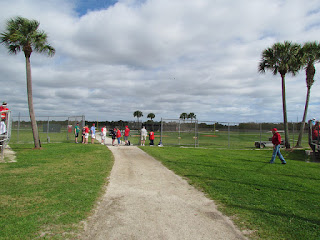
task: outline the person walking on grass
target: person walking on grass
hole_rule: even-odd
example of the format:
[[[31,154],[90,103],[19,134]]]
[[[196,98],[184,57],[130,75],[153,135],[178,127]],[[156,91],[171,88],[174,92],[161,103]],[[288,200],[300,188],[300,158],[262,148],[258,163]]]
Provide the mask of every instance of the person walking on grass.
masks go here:
[[[91,144],[94,144],[95,136],[95,131],[96,133],[95,126],[95,125],[94,122],[90,130],[91,134]]]
[[[282,163],[282,164],[286,164],[286,162],[280,151],[281,137],[277,130],[277,128],[273,128],[272,131],[273,135],[272,139],[273,147],[273,152],[272,157],[270,162],[272,165],[275,161],[276,156],[278,156]]]
[[[148,134],[146,128],[145,130],[145,126],[143,126],[141,130],[141,146],[145,146],[145,142]]]
[[[78,143],[79,132],[80,132],[79,124],[78,122],[75,126],[74,130],[75,138],[75,143]]]

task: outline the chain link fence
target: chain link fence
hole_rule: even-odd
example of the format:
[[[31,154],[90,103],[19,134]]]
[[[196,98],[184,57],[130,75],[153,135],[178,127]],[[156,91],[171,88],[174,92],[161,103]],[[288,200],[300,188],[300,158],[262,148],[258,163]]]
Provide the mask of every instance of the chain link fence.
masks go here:
[[[276,127],[279,131],[284,141],[284,130],[283,123],[251,123],[203,121],[192,119],[161,119],[161,121],[155,121],[149,120],[144,122],[140,121],[85,121],[85,116],[43,116],[37,118],[40,139],[42,143],[48,142],[57,142],[74,141],[74,126],[78,121],[81,128],[86,125],[90,127],[94,122],[98,133],[105,124],[107,129],[120,128],[123,137],[125,126],[127,126],[131,129],[129,139],[132,145],[140,145],[140,130],[144,125],[148,132],[155,131],[155,145],[162,144],[165,146],[176,145],[181,146],[219,148],[226,149],[247,149],[268,147],[272,146],[270,139],[272,136],[271,129]],[[12,116],[12,125],[11,138],[10,142],[15,143],[33,143],[33,139],[30,120],[29,116],[19,116]],[[291,122],[289,125],[289,139],[291,147],[295,147],[299,135],[300,123]],[[309,148],[308,139],[308,128],[305,127],[302,143],[303,148]]]
[[[74,141],[74,127],[78,121],[80,127],[85,126],[85,116],[36,116],[37,125],[40,139],[42,143],[50,143],[50,142],[54,143],[59,142]],[[33,137],[30,118],[29,116],[21,116],[20,114],[17,116],[12,116],[11,140],[9,141],[12,143],[33,143]]]
[[[160,138],[163,145],[176,145],[201,147],[220,148],[246,149],[270,147],[273,146],[271,142],[272,135],[271,128],[277,128],[284,141],[284,128],[283,123],[250,123],[228,122],[205,121],[193,120],[169,119],[162,119],[161,125]],[[292,148],[296,145],[299,135],[300,123],[291,122],[289,124],[289,140]],[[306,126],[305,129],[302,141],[302,145],[305,149],[309,147],[308,140],[308,130]]]

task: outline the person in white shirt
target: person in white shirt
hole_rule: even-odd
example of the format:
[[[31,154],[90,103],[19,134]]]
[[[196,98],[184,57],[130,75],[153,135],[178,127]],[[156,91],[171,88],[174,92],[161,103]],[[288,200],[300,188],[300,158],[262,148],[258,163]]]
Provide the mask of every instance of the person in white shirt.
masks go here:
[[[107,130],[106,126],[104,126],[101,130],[101,144],[105,144],[105,142]]]
[[[145,130],[145,126],[143,126],[141,130],[141,146],[145,146],[145,142],[148,134],[146,128]]]

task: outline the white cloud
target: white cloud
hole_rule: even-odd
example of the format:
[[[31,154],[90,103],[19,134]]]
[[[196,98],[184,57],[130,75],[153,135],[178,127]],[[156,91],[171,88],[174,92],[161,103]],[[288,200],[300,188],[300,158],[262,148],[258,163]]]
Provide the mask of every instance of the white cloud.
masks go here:
[[[297,0],[227,1],[214,1],[206,0],[190,1],[172,0],[120,1],[106,9],[91,11],[80,17],[75,11],[75,1],[62,0],[52,1],[31,0],[27,2],[20,0],[3,2],[0,11],[0,32],[4,31],[6,19],[18,15],[41,21],[40,28],[48,32],[50,44],[56,48],[56,55],[52,58],[33,53],[31,57],[34,93],[36,112],[42,115],[83,114],[90,120],[133,120],[133,112],[139,109],[147,116],[149,112],[154,112],[157,118],[178,118],[182,112],[194,112],[199,120],[234,121],[282,121],[281,79],[279,75],[274,76],[269,72],[261,76],[257,70],[262,51],[276,42],[287,40],[301,43],[319,39],[320,2],[314,0],[308,1]],[[26,87],[24,57],[22,53],[15,56],[8,55],[5,47],[0,47],[0,69],[1,85],[0,92],[1,100],[6,100],[16,116],[19,112],[27,113]],[[304,72],[295,77],[287,75],[287,104],[289,120],[300,120],[303,114],[306,90]],[[316,81],[311,92],[309,115],[316,116],[320,104],[319,75],[316,75]]]

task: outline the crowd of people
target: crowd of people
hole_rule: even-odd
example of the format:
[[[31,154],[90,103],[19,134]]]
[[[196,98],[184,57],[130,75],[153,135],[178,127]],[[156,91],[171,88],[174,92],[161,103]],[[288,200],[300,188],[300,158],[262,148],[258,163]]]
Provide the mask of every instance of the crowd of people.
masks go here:
[[[123,137],[125,145],[127,146],[131,145],[129,138],[130,134],[130,130],[128,126],[125,126],[125,130],[123,132],[117,127],[110,129],[110,133],[112,140],[112,145],[115,146],[119,146],[121,143],[121,139],[123,133]],[[89,136],[91,137],[91,144],[94,144],[94,142],[96,138],[96,128],[94,122],[89,130],[89,125],[84,126],[82,129],[82,144],[88,144]],[[140,141],[141,139],[141,146],[145,146],[145,142],[149,134],[149,136],[150,146],[154,146],[154,140],[155,136],[153,130],[152,130],[148,133],[145,127],[146,126],[143,126],[140,132],[141,132]],[[105,124],[101,129],[100,133],[101,139],[101,144],[106,144],[105,142],[107,135],[108,130],[107,129]],[[74,129],[75,139],[75,143],[79,143],[78,140],[80,132],[80,130],[79,123],[77,123]]]

